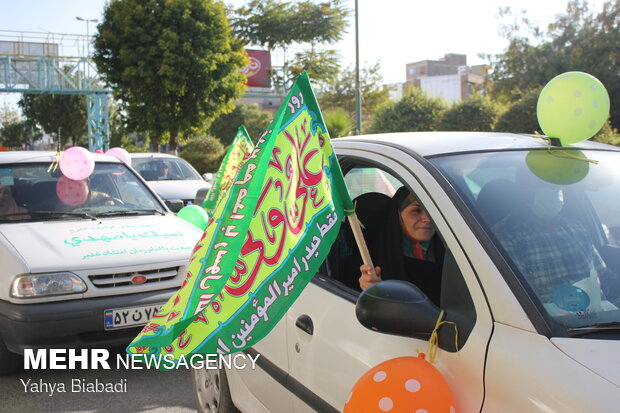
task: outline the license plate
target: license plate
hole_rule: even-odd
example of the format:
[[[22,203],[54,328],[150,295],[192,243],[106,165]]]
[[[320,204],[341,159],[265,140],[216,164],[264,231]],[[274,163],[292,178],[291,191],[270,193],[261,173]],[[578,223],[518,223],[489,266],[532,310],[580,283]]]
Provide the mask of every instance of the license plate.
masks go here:
[[[157,311],[161,308],[162,304],[157,304],[155,305],[149,305],[107,310],[104,311],[105,329],[107,330],[128,327],[144,325],[148,322],[155,313]]]

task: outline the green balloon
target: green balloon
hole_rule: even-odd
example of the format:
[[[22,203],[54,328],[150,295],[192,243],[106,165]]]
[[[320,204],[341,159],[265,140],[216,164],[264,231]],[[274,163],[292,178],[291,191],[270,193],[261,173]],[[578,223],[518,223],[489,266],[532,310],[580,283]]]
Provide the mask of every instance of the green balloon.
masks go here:
[[[537,150],[528,152],[525,160],[528,167],[534,174],[543,180],[553,184],[566,185],[572,184],[580,181],[585,178],[589,170],[589,163],[583,152],[571,150],[554,151],[550,153],[545,150]]]
[[[198,228],[204,231],[208,223],[209,219],[209,215],[204,209],[197,205],[189,205],[182,208],[177,214],[178,217],[192,224]]]
[[[593,76],[583,72],[567,72],[557,76],[547,83],[541,92],[537,104],[537,118],[542,130],[548,137],[559,138],[563,145],[579,142],[588,139],[596,134],[604,124],[608,118],[610,106],[609,96],[603,84]]]

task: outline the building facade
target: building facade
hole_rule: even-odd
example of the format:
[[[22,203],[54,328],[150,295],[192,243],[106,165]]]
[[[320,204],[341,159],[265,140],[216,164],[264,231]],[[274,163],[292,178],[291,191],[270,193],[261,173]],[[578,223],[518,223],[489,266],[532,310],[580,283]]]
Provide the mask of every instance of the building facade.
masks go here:
[[[425,60],[406,64],[406,81],[402,84],[394,84],[386,86],[390,91],[390,97],[398,99],[412,87],[417,87],[429,96],[441,98],[448,103],[454,103],[466,100],[478,89],[482,88],[487,69],[485,65],[467,66],[467,55],[450,53],[437,60]]]

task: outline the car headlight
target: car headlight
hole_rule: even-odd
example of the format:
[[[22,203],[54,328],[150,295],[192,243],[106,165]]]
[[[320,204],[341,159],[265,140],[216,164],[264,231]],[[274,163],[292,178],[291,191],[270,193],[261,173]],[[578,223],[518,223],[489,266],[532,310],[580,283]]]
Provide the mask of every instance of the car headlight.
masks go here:
[[[11,296],[15,298],[25,298],[50,296],[79,293],[86,291],[87,288],[84,282],[76,275],[68,272],[61,273],[41,274],[30,274],[17,276],[14,280],[11,287]]]

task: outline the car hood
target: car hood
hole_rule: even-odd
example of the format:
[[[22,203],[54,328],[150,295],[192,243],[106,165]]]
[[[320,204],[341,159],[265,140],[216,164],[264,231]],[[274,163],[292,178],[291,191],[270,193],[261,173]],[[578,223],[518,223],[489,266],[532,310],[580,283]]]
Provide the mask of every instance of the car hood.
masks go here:
[[[113,218],[108,218],[97,221],[92,220],[70,221],[66,220],[2,225],[0,233],[22,258],[30,273],[87,269],[136,265],[148,263],[189,259],[193,248],[202,235],[202,231],[173,215],[168,214],[164,216],[148,216]]]
[[[620,357],[619,344],[618,340],[600,340],[577,338],[552,338],[551,340],[555,346],[567,355],[576,361],[600,376],[619,387],[620,387]]]
[[[203,180],[168,180],[164,181],[147,181],[147,184],[163,199],[177,199],[188,200],[186,199],[194,200],[196,196],[197,191],[202,188],[209,188],[210,184]]]

